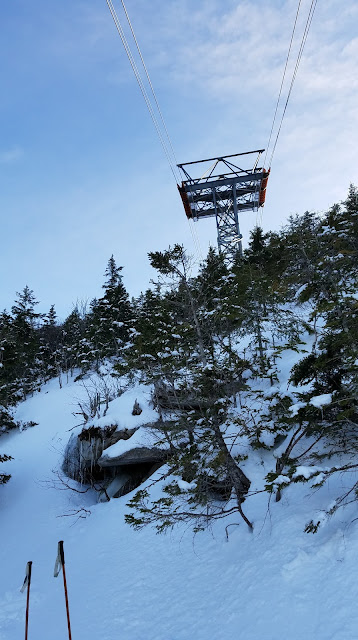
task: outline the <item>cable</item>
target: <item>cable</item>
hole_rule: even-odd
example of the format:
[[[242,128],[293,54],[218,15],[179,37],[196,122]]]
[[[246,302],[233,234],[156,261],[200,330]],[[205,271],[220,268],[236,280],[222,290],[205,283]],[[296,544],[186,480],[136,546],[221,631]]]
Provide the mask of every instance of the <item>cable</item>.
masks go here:
[[[293,74],[289,90],[280,123],[276,138],[271,156],[269,165],[271,166],[273,158],[276,148],[278,140],[281,130],[284,118],[295,80],[304,49],[307,39],[318,0],[312,0],[305,28],[296,62],[295,68]]]
[[[150,87],[165,135],[170,147],[170,152],[165,142],[164,137],[157,119],[152,105],[136,63],[113,4],[112,0],[106,0],[106,2],[130,63],[145,102],[156,130],[176,184],[181,182],[181,177],[176,165],[177,163],[176,157],[172,142],[152,83],[131,22],[124,1],[121,1],[131,32],[134,41],[144,69],[148,83]],[[193,221],[188,220],[189,227],[192,237],[195,252],[199,262],[203,261],[203,255],[201,249],[200,242],[194,224],[189,224]],[[171,154],[175,161],[175,165],[173,165],[170,155]]]
[[[126,39],[124,32],[113,5],[112,0],[106,0],[106,2],[111,14],[118,33],[120,37],[130,63],[145,102],[149,112],[158,136],[172,173],[175,181],[177,184],[177,179],[173,165],[161,131],[152,106],[133,56],[129,45]]]
[[[193,240],[195,245],[196,245],[196,249],[199,261],[201,263],[204,259],[203,254],[201,249],[200,240],[196,230],[196,227],[194,221],[188,219],[188,221],[191,231]]]
[[[155,102],[166,136],[169,143],[172,154],[175,161],[175,165],[177,165],[177,160],[171,139],[161,110],[159,104],[154,88],[152,83],[140,48],[130,19],[125,5],[124,0],[121,0],[122,5],[134,40],[135,44],[142,63],[146,76],[154,98]]]
[[[302,0],[299,0],[295,19],[288,51],[287,55],[283,74],[281,84],[277,101],[270,133],[263,164],[264,168],[266,165],[266,161],[268,152],[270,145],[277,114],[282,92],[290,55],[296,28],[299,14]]]

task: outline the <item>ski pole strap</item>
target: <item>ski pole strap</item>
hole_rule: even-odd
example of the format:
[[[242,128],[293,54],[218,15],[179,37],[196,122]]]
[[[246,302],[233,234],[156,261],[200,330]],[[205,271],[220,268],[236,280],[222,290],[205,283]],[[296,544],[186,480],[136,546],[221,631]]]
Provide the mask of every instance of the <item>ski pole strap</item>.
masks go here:
[[[32,561],[28,561],[30,562],[27,562],[26,569],[25,578],[22,586],[20,590],[21,594],[22,593],[24,592],[26,587],[31,583],[31,577],[32,565]]]
[[[59,541],[58,544],[58,551],[54,569],[54,577],[58,576],[62,567],[63,567],[65,563],[64,554],[63,541]]]

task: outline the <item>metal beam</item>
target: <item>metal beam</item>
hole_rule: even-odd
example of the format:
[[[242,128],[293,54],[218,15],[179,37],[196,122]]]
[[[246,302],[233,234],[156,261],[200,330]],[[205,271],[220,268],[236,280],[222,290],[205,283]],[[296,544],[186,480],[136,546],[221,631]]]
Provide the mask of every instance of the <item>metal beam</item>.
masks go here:
[[[214,207],[209,209],[197,210],[192,210],[192,217],[195,218],[210,217],[215,216],[217,212]],[[257,201],[246,203],[241,203],[243,204],[238,203],[238,212],[243,211],[247,211],[254,210],[258,209],[258,199]]]
[[[182,168],[184,166],[202,163],[203,162],[208,162],[218,160],[220,161],[224,159],[242,156],[244,155],[248,155],[256,153],[264,153],[262,152],[266,149],[262,149],[258,150],[236,154],[228,155],[215,158],[211,158],[198,161],[183,163],[177,165],[178,168]]]
[[[247,186],[243,188],[236,188],[236,196],[241,197],[247,194],[254,193],[257,191],[257,186]],[[195,194],[195,203],[204,202],[213,202],[212,192],[204,194]],[[217,195],[221,200],[230,199],[233,197],[233,190],[231,189],[229,190],[217,192]],[[235,189],[235,182],[234,187]]]
[[[239,226],[239,213],[243,211],[257,211],[260,205],[263,192],[267,182],[268,172],[262,167],[258,166],[260,156],[264,149],[259,150],[180,164],[178,165],[185,177],[179,189],[187,216],[196,219],[211,217],[216,217],[217,237],[219,251],[223,253],[226,262],[231,263],[236,255],[242,252],[242,238]],[[196,165],[215,162],[200,178],[193,178],[185,167],[189,165]],[[252,168],[247,170],[238,166],[236,161],[228,160],[257,153],[256,162]]]
[[[187,193],[196,191],[200,191],[204,189],[210,189],[216,187],[233,185],[234,183],[239,184],[243,184],[249,182],[261,182],[264,176],[268,172],[257,172],[257,173],[240,176],[235,176],[232,178],[223,177],[222,179],[210,181],[199,182],[195,182],[183,181],[183,187]]]

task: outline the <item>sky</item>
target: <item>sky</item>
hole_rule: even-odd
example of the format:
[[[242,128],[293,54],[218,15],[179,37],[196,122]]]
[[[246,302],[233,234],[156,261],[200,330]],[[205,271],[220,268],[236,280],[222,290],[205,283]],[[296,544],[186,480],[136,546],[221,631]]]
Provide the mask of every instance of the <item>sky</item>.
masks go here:
[[[46,313],[53,303],[63,320],[77,302],[83,303],[101,295],[105,267],[112,253],[123,270],[123,280],[131,296],[147,288],[155,273],[149,265],[147,254],[181,242],[198,263],[210,245],[216,245],[215,219],[196,222],[192,231],[186,217],[168,164],[105,0],[64,0],[56,2],[15,0],[0,7],[1,94],[0,99],[0,212],[1,216],[0,309],[10,309],[17,292],[29,285],[40,302],[39,311]],[[262,148],[267,145],[298,2],[292,0],[127,0],[126,3],[179,163]],[[358,3],[354,0],[318,0],[317,6],[272,163],[266,203],[261,215],[246,211],[240,218],[245,247],[251,230],[259,221],[266,231],[280,229],[290,215],[310,210],[321,211],[345,199],[350,182],[358,184],[358,75],[356,71],[358,52]],[[279,113],[284,105],[311,1],[303,0]],[[120,0],[112,0],[128,39],[130,34]]]

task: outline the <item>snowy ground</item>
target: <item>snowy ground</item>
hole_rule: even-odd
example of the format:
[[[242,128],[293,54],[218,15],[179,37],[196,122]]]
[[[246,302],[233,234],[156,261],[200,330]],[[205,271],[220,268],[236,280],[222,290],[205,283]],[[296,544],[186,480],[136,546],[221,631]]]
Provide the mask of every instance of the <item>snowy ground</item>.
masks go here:
[[[29,638],[63,640],[67,635],[62,577],[52,578],[58,540],[64,539],[73,640],[228,640],[232,638],[250,640],[303,640],[358,640],[358,538],[354,512],[336,517],[314,535],[304,534],[303,527],[322,505],[322,493],[311,493],[307,486],[295,485],[284,492],[282,501],[267,508],[267,494],[251,497],[245,504],[245,511],[254,524],[254,532],[250,533],[243,522],[230,528],[227,542],[223,522],[217,523],[213,530],[193,536],[189,529],[177,529],[163,537],[149,529],[136,533],[123,522],[128,496],[103,504],[94,504],[94,495],[83,495],[60,489],[54,471],[60,467],[64,449],[76,420],[72,414],[82,390],[78,383],[71,382],[60,389],[54,380],[38,394],[19,407],[17,419],[37,421],[39,425],[20,433],[12,433],[0,439],[0,452],[13,455],[14,461],[0,466],[13,475],[10,482],[0,489],[1,542],[0,547],[0,640],[16,640],[24,637],[25,597],[20,591],[27,560],[33,561]],[[261,481],[263,463],[259,454],[244,470],[255,483]],[[127,406],[117,401],[116,411],[124,425],[131,419]],[[89,518],[77,520],[65,514],[83,507],[91,511]],[[337,488],[332,482],[325,490],[327,503]]]

